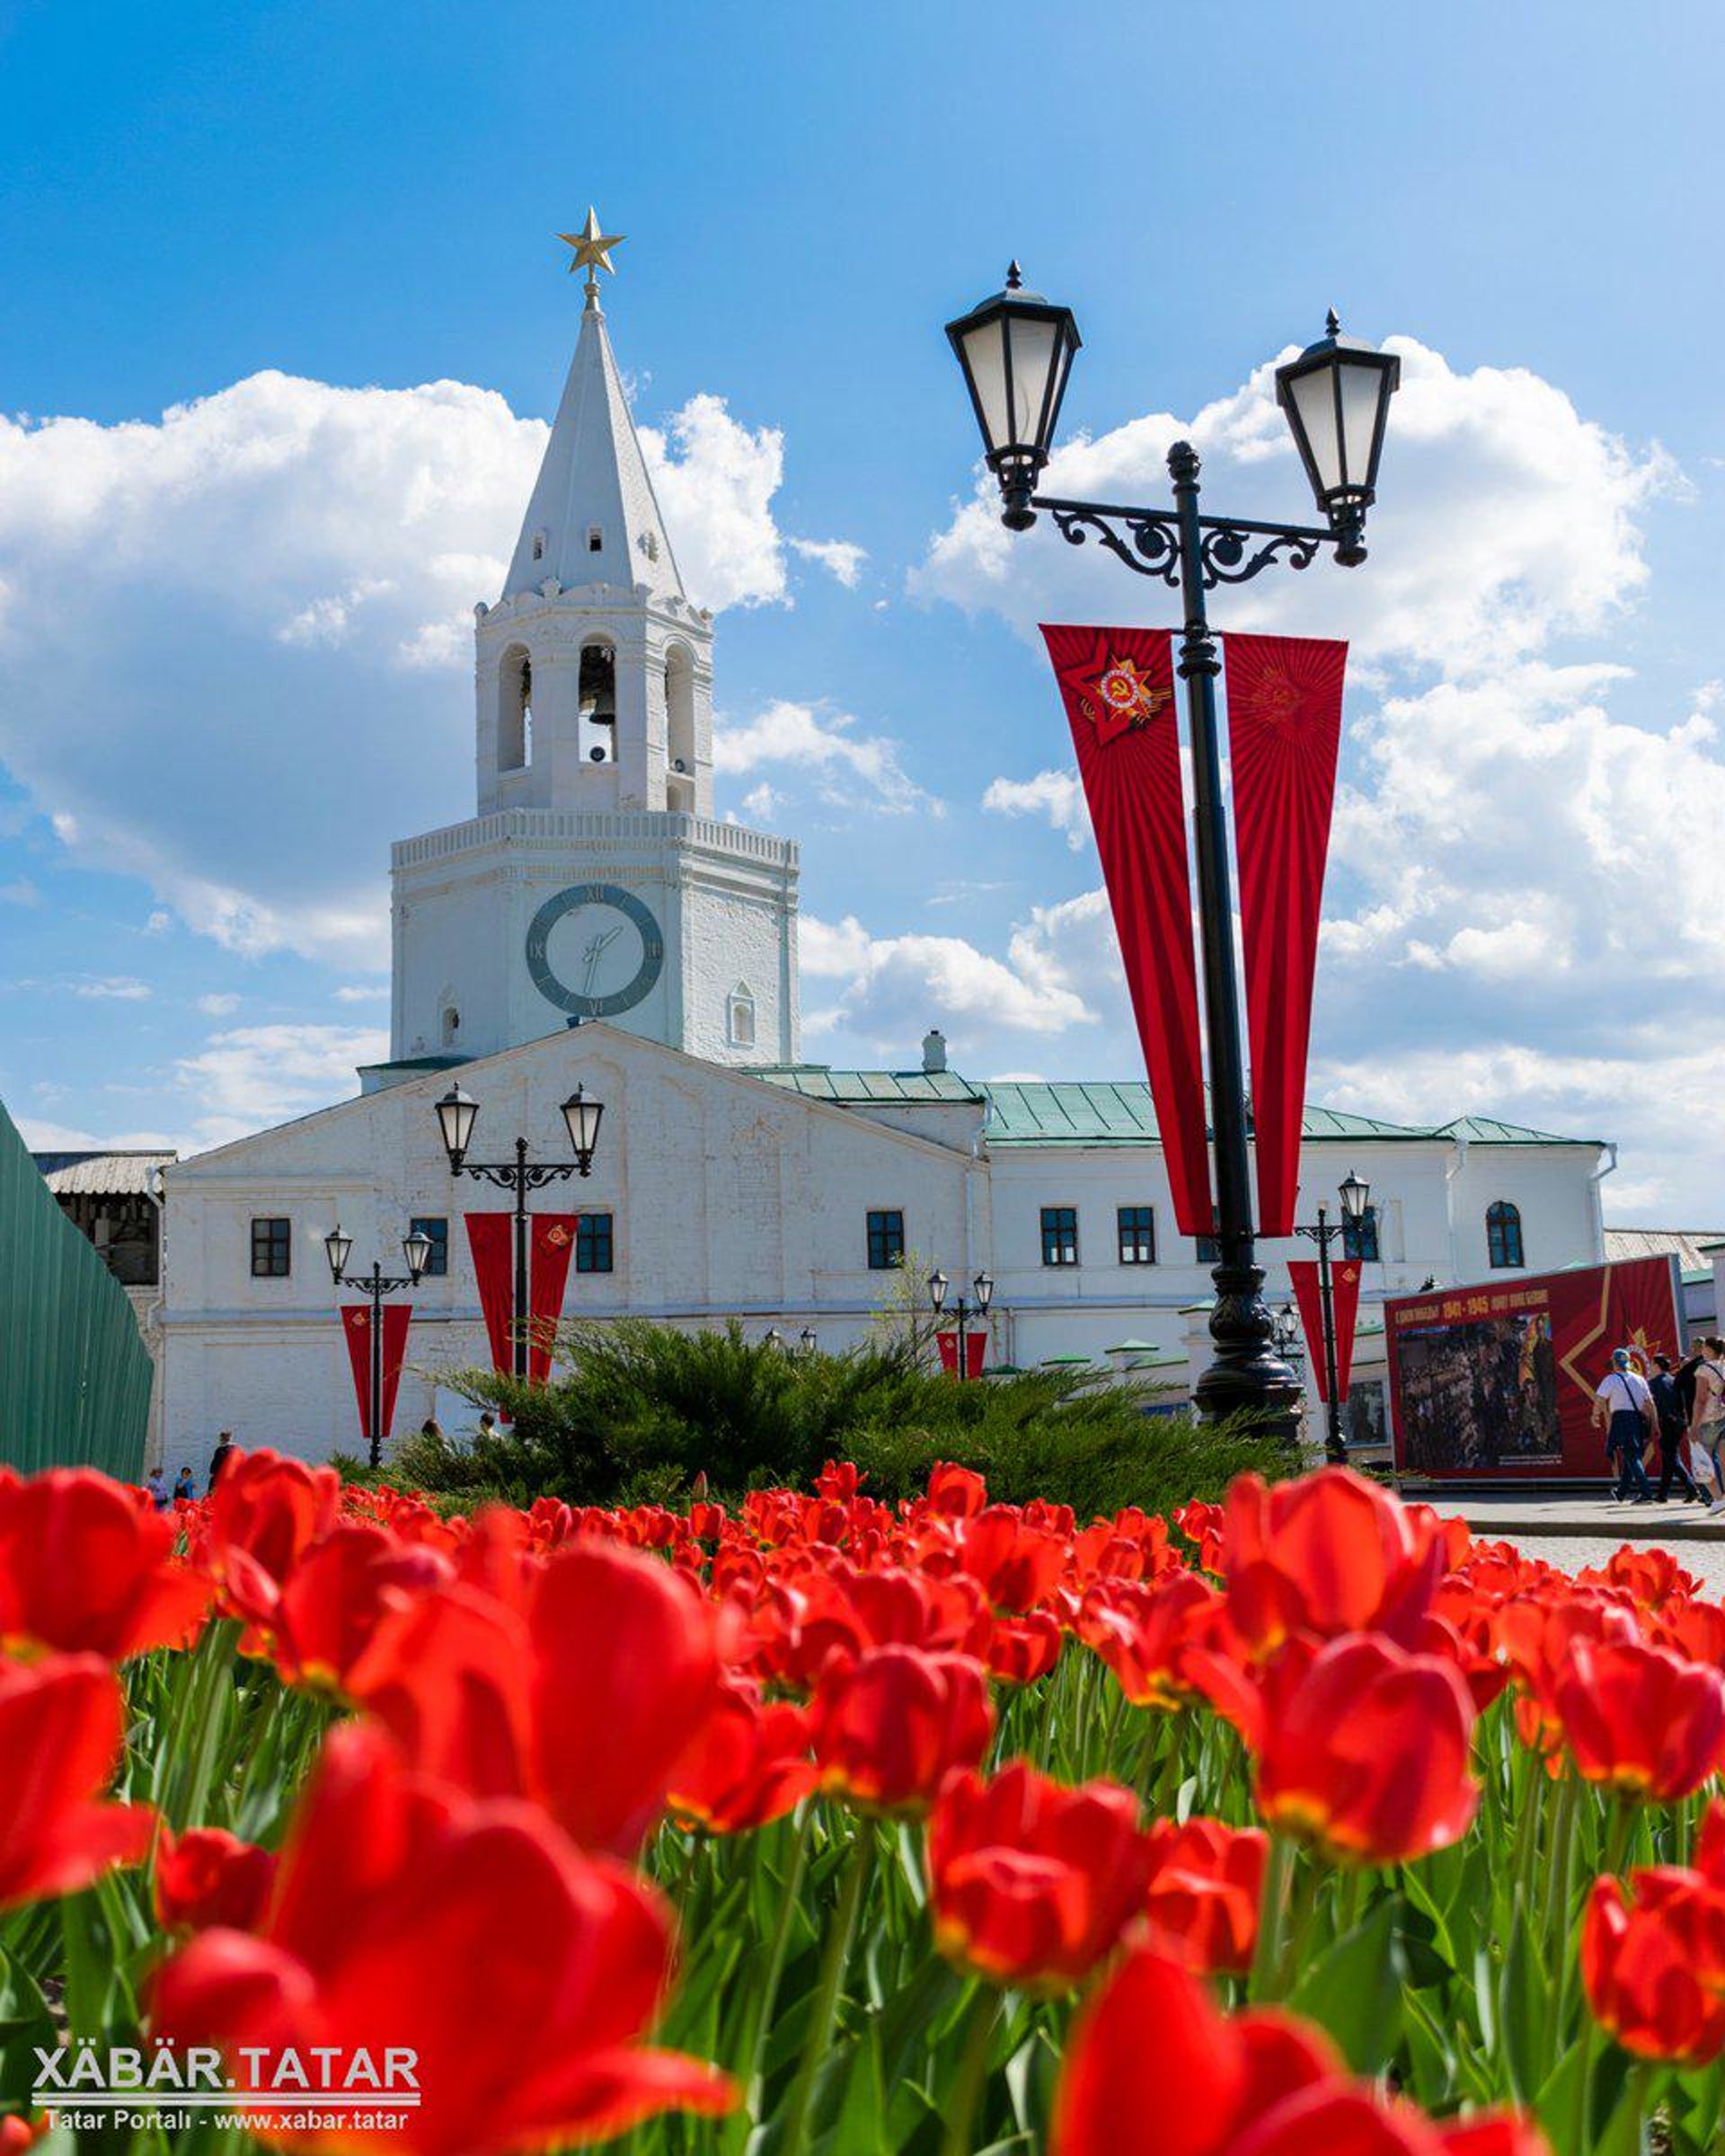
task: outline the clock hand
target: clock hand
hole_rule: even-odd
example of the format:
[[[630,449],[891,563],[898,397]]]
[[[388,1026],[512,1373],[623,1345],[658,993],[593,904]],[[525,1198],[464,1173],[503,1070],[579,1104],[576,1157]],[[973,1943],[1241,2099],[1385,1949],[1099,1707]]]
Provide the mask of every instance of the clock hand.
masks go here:
[[[615,929],[609,932],[596,933],[588,941],[585,951],[586,963],[583,979],[583,994],[591,996],[594,981],[600,959],[620,931]]]

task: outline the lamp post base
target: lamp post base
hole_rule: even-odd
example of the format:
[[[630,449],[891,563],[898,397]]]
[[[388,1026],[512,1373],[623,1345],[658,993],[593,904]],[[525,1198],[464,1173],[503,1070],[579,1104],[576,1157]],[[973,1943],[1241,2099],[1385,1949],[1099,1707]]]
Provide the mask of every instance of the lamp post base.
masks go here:
[[[1208,1324],[1217,1355],[1194,1387],[1194,1402],[1206,1420],[1215,1422],[1240,1413],[1250,1413],[1268,1433],[1278,1438],[1293,1455],[1299,1446],[1299,1383],[1274,1348],[1271,1317],[1261,1294],[1264,1272],[1257,1264],[1220,1264],[1212,1271],[1216,1293]]]

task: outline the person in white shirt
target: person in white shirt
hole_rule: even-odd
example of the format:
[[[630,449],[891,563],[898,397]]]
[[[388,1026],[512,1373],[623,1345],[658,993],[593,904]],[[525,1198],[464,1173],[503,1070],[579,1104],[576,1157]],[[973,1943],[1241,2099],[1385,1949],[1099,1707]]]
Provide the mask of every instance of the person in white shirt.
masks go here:
[[[1614,1498],[1632,1498],[1636,1504],[1651,1502],[1654,1494],[1642,1462],[1643,1445],[1657,1431],[1656,1409],[1647,1381],[1633,1368],[1629,1349],[1622,1348],[1613,1350],[1611,1368],[1597,1389],[1591,1417],[1595,1428],[1606,1425],[1606,1454],[1608,1461],[1615,1454],[1621,1460]]]
[[[1717,1336],[1705,1336],[1700,1343],[1701,1359],[1695,1370],[1695,1391],[1688,1433],[1693,1456],[1698,1454],[1710,1465],[1716,1495],[1708,1510],[1713,1515],[1725,1513],[1725,1469],[1721,1461],[1721,1445],[1725,1444],[1725,1340]]]

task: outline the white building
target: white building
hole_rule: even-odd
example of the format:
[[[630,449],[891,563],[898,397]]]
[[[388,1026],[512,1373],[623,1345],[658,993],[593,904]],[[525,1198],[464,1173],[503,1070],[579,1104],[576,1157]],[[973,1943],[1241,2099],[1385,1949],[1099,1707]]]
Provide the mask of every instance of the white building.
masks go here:
[[[322,1241],[337,1219],[354,1239],[354,1266],[398,1265],[401,1239],[417,1224],[435,1239],[434,1269],[420,1286],[395,1428],[410,1429],[439,1407],[438,1374],[486,1361],[485,1338],[460,1214],[502,1206],[505,1195],[450,1176],[433,1110],[454,1070],[482,1108],[472,1157],[503,1160],[523,1135],[538,1158],[569,1158],[559,1106],[579,1080],[606,1110],[591,1178],[552,1185],[535,1202],[584,1215],[564,1314],[813,1330],[825,1348],[858,1340],[892,1290],[901,1254],[965,1284],[985,1268],[995,1278],[992,1358],[1022,1365],[1146,1342],[1182,1390],[1191,1309],[1211,1292],[1198,1247],[1174,1233],[1163,1155],[1143,1083],[977,1084],[949,1070],[938,1032],[907,1072],[840,1072],[799,1061],[796,845],[714,817],[712,788],[712,621],[685,595],[590,282],[575,357],[500,600],[476,608],[476,816],[394,847],[392,1061],[363,1071],[356,1098],[168,1168],[162,1330],[164,1443],[171,1464],[200,1458],[216,1429],[313,1457],[357,1446],[355,1398]],[[1474,1118],[1420,1130],[1313,1109],[1302,1156],[1305,1215],[1352,1169],[1376,1193],[1367,1298],[1511,1266],[1540,1271],[1603,1255],[1599,1186],[1612,1149]],[[1270,1295],[1284,1300],[1294,1244],[1266,1246]]]

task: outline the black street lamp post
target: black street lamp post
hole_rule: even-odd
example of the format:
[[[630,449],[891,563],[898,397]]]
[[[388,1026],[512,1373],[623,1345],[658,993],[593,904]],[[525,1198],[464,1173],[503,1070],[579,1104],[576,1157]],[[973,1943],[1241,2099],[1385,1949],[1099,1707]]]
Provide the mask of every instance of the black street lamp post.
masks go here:
[[[534,1162],[529,1157],[528,1141],[522,1135],[516,1138],[513,1162],[474,1163],[465,1158],[479,1112],[478,1105],[456,1084],[437,1102],[437,1113],[452,1176],[464,1175],[514,1192],[514,1280],[511,1329],[515,1377],[526,1381],[529,1370],[528,1279],[529,1236],[528,1192],[557,1180],[589,1175],[604,1110],[603,1104],[587,1098],[582,1084],[560,1107],[576,1158],[567,1162]]]
[[[1194,1387],[1198,1405],[1211,1419],[1251,1409],[1293,1436],[1295,1380],[1276,1349],[1256,1255],[1249,1163],[1249,1112],[1233,942],[1233,911],[1215,685],[1220,664],[1205,599],[1211,588],[1247,582],[1279,558],[1303,570],[1327,546],[1348,567],[1365,560],[1364,517],[1374,499],[1389,399],[1399,383],[1399,359],[1343,336],[1332,313],[1323,339],[1277,370],[1277,391],[1326,526],[1288,526],[1199,514],[1199,459],[1190,443],[1175,442],[1167,455],[1174,508],[1128,507],[1039,496],[1033,490],[1049,455],[1072,361],[1081,341],[1071,311],[1026,291],[1014,261],[1004,289],[947,327],[1003,497],[1003,523],[1022,531],[1045,509],[1070,544],[1093,538],[1128,569],[1181,590],[1185,620],[1177,670],[1186,684],[1216,1207],[1213,1362]]]
[[[430,1254],[430,1239],[418,1229],[404,1239],[402,1245],[408,1269],[406,1277],[385,1276],[376,1259],[368,1275],[349,1276],[347,1270],[353,1242],[338,1224],[323,1240],[334,1286],[356,1289],[369,1297],[370,1314],[367,1432],[369,1463],[375,1469],[381,1462],[384,1385],[382,1306],[385,1296],[407,1286],[418,1286]]]
[[[1334,1463],[1345,1462],[1348,1454],[1341,1422],[1341,1401],[1339,1396],[1337,1349],[1330,1246],[1338,1238],[1359,1234],[1369,1211],[1369,1185],[1350,1171],[1339,1188],[1342,1216],[1339,1222],[1330,1221],[1326,1206],[1319,1205],[1315,1224],[1296,1225],[1296,1233],[1317,1244],[1320,1305],[1327,1399],[1326,1457]]]
[[[956,1375],[960,1383],[968,1381],[967,1328],[971,1318],[986,1318],[991,1303],[995,1282],[986,1271],[978,1273],[972,1284],[973,1303],[960,1294],[950,1310],[957,1327]],[[946,1312],[950,1281],[938,1268],[930,1277],[927,1284],[931,1304],[937,1317]]]

